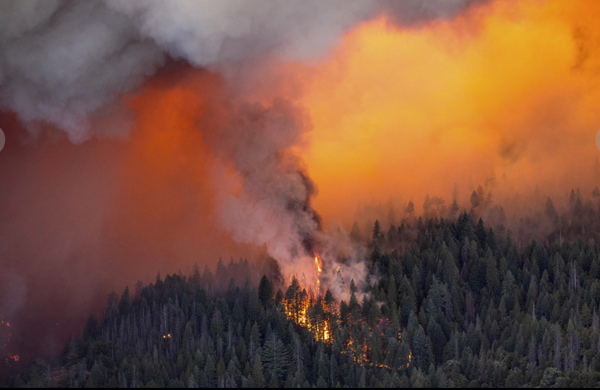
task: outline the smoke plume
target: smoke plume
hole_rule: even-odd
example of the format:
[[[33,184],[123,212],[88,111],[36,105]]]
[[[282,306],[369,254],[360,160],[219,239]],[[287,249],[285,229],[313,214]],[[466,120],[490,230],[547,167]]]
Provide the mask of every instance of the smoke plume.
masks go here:
[[[31,326],[42,317],[46,332],[59,316],[74,325],[91,303],[100,306],[108,289],[191,266],[195,261],[211,265],[222,252],[228,256],[267,254],[280,262],[285,277],[312,269],[316,250],[326,262],[322,279],[342,298],[338,275],[361,283],[365,276],[364,253],[344,233],[352,225],[355,203],[399,196],[403,210],[409,198],[423,199],[426,194],[446,196],[458,182],[458,201],[464,206],[479,183],[497,204],[511,200],[518,189],[529,200],[534,178],[547,193],[583,182],[584,192],[594,187],[589,171],[597,151],[587,133],[598,130],[598,35],[588,7],[598,10],[595,2],[558,0],[513,2],[473,0],[327,1],[224,0],[220,1],[5,0],[0,5],[0,124],[7,134],[7,146],[0,154],[0,176],[5,189],[0,196],[3,281],[0,309]],[[57,312],[44,312],[43,307],[54,307],[63,302]],[[28,347],[47,342],[36,337]],[[42,286],[55,295],[39,293]]]

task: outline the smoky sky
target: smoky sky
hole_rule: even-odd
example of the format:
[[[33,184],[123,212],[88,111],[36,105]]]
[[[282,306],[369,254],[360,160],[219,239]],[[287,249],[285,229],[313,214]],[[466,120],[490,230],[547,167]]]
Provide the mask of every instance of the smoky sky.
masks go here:
[[[184,61],[193,67],[230,75],[245,74],[256,76],[257,72],[245,73],[241,70],[270,57],[299,61],[309,61],[321,56],[342,39],[344,32],[385,12],[391,23],[414,28],[436,19],[452,18],[475,2],[465,0],[393,1],[305,1],[283,2],[269,0],[247,1],[98,1],[3,1],[0,19],[0,107],[14,113],[31,134],[38,135],[46,125],[65,132],[71,142],[80,143],[91,138],[128,134],[132,127],[132,118],[118,100],[124,93],[133,92],[170,60]],[[299,253],[298,242],[312,241],[318,230],[316,213],[308,204],[314,191],[300,158],[291,150],[312,127],[302,108],[278,98],[268,103],[244,102],[229,94],[226,100],[230,110],[223,116],[235,118],[213,126],[212,153],[220,157],[224,170],[231,160],[242,181],[242,191],[234,196],[223,195],[219,206],[221,223],[238,241],[266,246],[270,256],[289,261]],[[223,188],[219,180],[215,180],[216,188]],[[213,105],[212,110],[223,110]]]
[[[93,136],[89,116],[104,115],[103,109],[120,94],[137,87],[165,63],[166,57],[185,60],[194,66],[215,69],[246,66],[248,62],[269,55],[275,55],[290,59],[307,60],[320,56],[337,43],[348,29],[383,12],[389,13],[391,21],[405,25],[417,25],[436,18],[448,18],[456,15],[473,2],[469,0],[353,1],[334,0],[281,2],[270,0],[245,1],[241,0],[213,1],[90,1],[82,2],[70,0],[7,0],[0,5],[0,106],[18,114],[21,120],[34,129],[33,123],[41,121],[51,123],[66,131],[73,142],[80,142]],[[94,132],[102,134],[108,130],[99,128]]]
[[[272,0],[173,1],[143,0],[136,1],[10,0],[0,2],[0,125],[7,134],[7,145],[0,155],[1,200],[0,312],[15,319],[15,338],[33,354],[57,348],[76,322],[103,303],[107,290],[152,277],[159,270],[174,272],[195,263],[214,264],[217,257],[253,253],[246,243],[263,248],[290,272],[301,263],[302,242],[308,238],[320,241],[323,252],[359,258],[346,236],[322,233],[310,201],[316,190],[295,147],[303,143],[303,135],[313,127],[305,108],[283,97],[264,102],[249,101],[236,95],[234,81],[261,73],[245,71],[269,58],[308,62],[323,57],[350,29],[385,13],[392,24],[414,29],[435,20],[454,18],[467,8],[484,1],[460,0],[355,1],[333,0],[276,1]],[[173,74],[201,72],[199,84]],[[362,279],[363,268],[355,265],[345,271]]]

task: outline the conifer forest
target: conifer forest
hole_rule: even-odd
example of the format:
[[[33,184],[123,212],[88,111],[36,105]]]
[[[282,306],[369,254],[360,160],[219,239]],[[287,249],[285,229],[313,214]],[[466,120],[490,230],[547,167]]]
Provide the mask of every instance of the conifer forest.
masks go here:
[[[405,221],[398,227],[391,225],[386,233],[377,220],[368,239],[370,271],[365,281],[344,281],[350,299],[338,301],[329,290],[318,295],[305,289],[295,275],[289,283],[282,281],[276,261],[269,262],[263,275],[247,260],[219,262],[214,273],[206,266],[202,273],[196,265],[191,275],[158,275],[155,282],[109,295],[101,317],[90,316],[81,337],[71,336],[58,363],[50,364],[38,359],[13,378],[12,385],[19,387],[201,387],[224,388],[247,387],[522,387],[595,387],[600,379],[600,268],[599,249],[593,239],[583,240],[581,230],[587,230],[588,238],[599,232],[595,206],[574,200],[572,222],[562,226],[560,236],[551,233],[544,242],[529,240],[519,248],[510,231],[500,238],[495,229],[464,211],[454,220],[434,219]],[[557,228],[567,220],[548,206],[544,218]]]

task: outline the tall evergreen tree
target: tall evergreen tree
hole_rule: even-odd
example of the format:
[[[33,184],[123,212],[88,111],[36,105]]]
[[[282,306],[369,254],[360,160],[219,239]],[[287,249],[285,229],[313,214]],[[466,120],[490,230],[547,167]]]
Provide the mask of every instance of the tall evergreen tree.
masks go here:
[[[259,298],[263,306],[267,307],[272,303],[273,299],[274,290],[272,284],[266,276],[267,275],[263,275],[260,282],[258,294],[259,294]]]

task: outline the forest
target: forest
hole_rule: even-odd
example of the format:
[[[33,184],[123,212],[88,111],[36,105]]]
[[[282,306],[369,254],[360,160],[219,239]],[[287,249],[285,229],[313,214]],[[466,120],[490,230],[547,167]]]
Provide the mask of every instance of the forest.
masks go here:
[[[215,274],[206,266],[202,273],[196,265],[191,275],[158,275],[154,283],[110,294],[101,317],[90,316],[80,337],[72,336],[58,362],[35,361],[10,380],[13,387],[228,387],[508,387],[593,387],[600,381],[600,251],[594,239],[598,234],[597,204],[581,202],[578,193],[561,215],[548,197],[542,218],[550,227],[547,235],[541,239],[524,242],[496,221],[488,226],[474,209],[451,218],[404,219],[399,227],[384,228],[376,220],[367,240],[369,276],[363,281],[347,281],[349,301],[338,301],[328,289],[320,296],[303,288],[299,279],[283,282],[275,261],[260,269],[245,260],[218,263]]]

